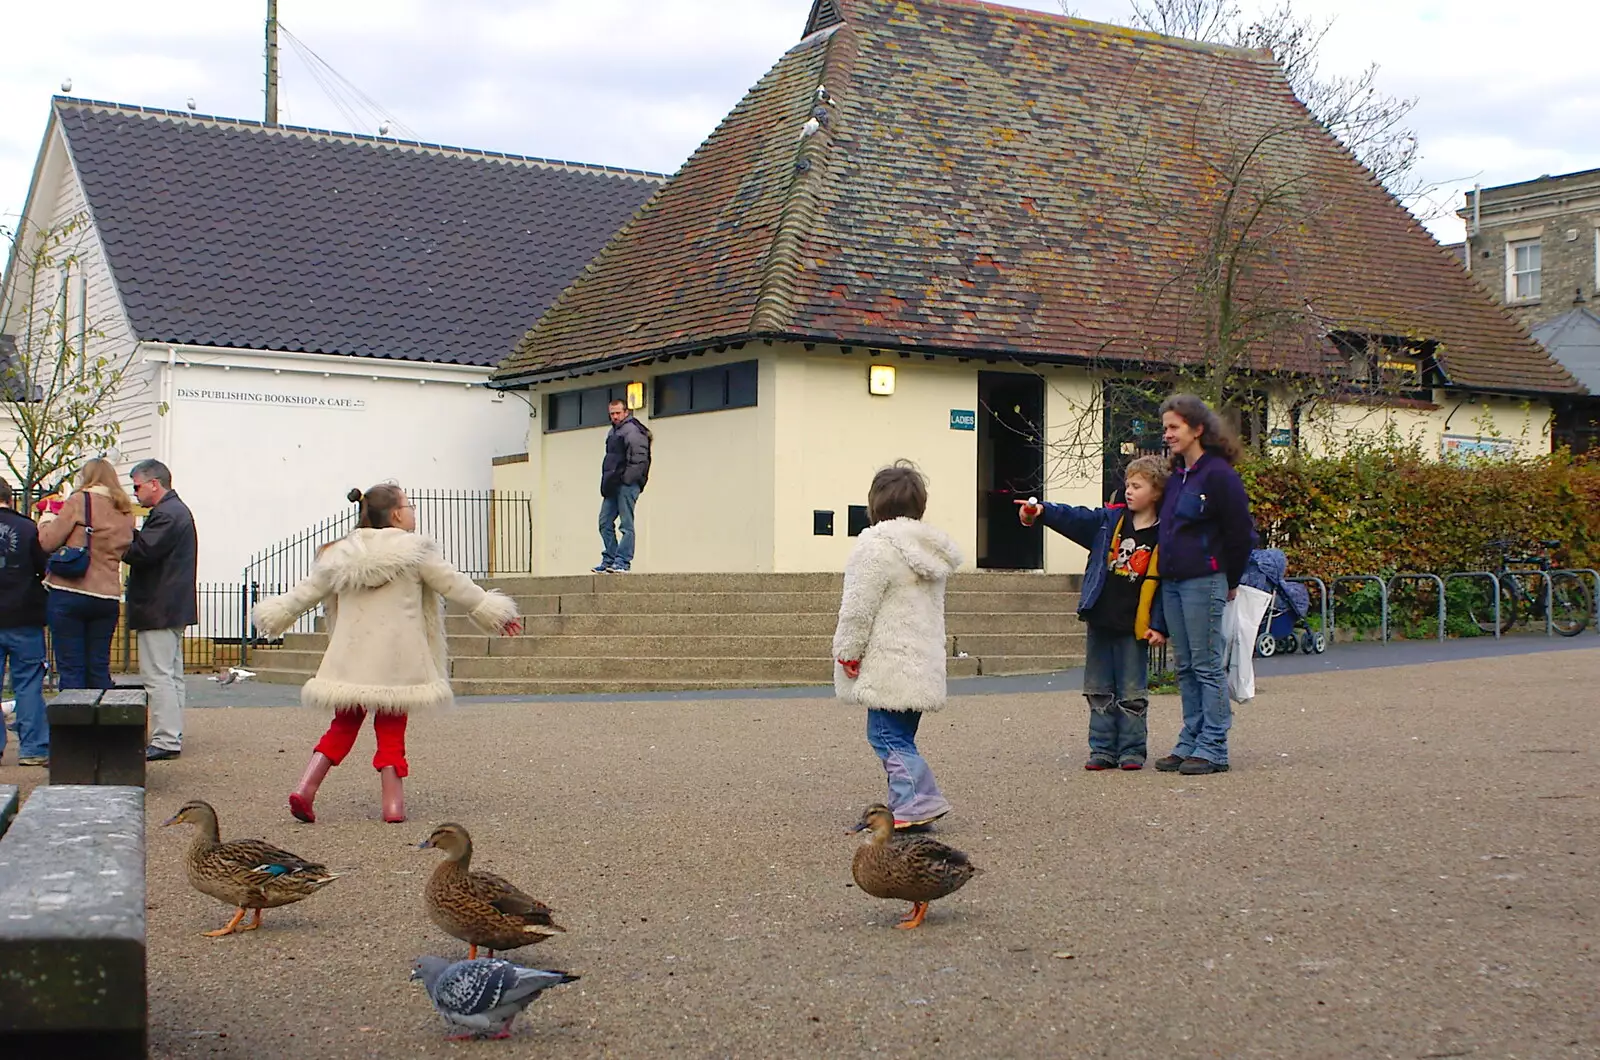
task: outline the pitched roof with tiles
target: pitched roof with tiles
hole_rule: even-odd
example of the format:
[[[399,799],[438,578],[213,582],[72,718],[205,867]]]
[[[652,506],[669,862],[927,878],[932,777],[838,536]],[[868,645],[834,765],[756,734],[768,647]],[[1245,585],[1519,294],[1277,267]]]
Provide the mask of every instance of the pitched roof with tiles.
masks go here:
[[[806,35],[758,82],[677,173],[536,323],[495,374],[496,385],[513,386],[759,337],[1019,359],[1141,364],[1201,361],[1207,345],[1206,301],[1196,294],[1208,239],[1245,213],[1221,205],[1230,190],[1273,202],[1251,233],[1236,294],[1257,321],[1293,319],[1249,348],[1254,366],[1321,371],[1332,356],[1327,331],[1348,330],[1437,343],[1437,359],[1451,384],[1523,392],[1572,391],[1577,385],[1296,100],[1271,56],[969,0],[816,0]]]
[[[497,363],[570,280],[661,184],[658,174],[467,150],[58,97],[54,109],[134,332],[141,340],[236,348],[335,354],[481,366]]]

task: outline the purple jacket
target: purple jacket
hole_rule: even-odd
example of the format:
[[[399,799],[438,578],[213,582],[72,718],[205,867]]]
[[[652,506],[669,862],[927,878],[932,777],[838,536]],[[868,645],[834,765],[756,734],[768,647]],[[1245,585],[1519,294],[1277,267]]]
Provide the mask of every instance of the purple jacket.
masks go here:
[[[1192,469],[1176,468],[1167,482],[1160,510],[1159,548],[1161,573],[1164,581],[1173,582],[1206,576],[1219,571],[1225,573],[1230,590],[1238,586],[1256,539],[1248,498],[1238,475],[1223,457],[1207,452],[1198,459]]]

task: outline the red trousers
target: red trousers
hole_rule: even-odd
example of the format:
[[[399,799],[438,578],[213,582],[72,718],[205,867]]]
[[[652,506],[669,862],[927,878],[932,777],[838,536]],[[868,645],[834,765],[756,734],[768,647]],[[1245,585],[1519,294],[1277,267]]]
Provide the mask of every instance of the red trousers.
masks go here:
[[[390,766],[395,768],[399,777],[406,777],[409,771],[405,755],[405,732],[408,718],[405,714],[377,712],[373,718],[377,747],[372,765],[378,771]],[[352,749],[366,714],[363,708],[355,707],[337,711],[329,728],[316,746],[315,751],[324,755],[336,765],[341,763]]]

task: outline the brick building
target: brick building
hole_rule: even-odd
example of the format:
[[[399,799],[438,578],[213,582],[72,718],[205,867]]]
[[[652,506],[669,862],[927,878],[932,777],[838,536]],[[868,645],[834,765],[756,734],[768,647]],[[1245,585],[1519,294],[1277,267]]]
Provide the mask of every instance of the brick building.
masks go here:
[[[1467,267],[1531,329],[1568,313],[1574,306],[1595,301],[1600,283],[1600,168],[1478,190],[1470,194],[1459,214],[1467,225]]]

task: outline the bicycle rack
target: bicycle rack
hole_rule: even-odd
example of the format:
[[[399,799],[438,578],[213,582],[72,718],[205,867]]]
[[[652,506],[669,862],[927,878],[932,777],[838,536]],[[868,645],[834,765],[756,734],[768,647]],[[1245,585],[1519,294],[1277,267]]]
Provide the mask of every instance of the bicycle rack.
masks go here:
[[[1327,644],[1332,644],[1332,627],[1330,619],[1330,598],[1327,585],[1320,577],[1313,576],[1289,577],[1285,581],[1317,586],[1319,609],[1322,622],[1322,632]]]
[[[1498,640],[1501,636],[1500,582],[1498,578],[1494,573],[1486,571],[1465,571],[1449,573],[1444,576],[1445,582],[1458,578],[1472,578],[1481,577],[1486,578],[1491,582],[1494,620],[1493,633],[1494,638]]]
[[[1580,580],[1585,576],[1589,577],[1595,585],[1591,594],[1591,606],[1590,625],[1600,634],[1600,571],[1589,568],[1566,568],[1552,573],[1565,573],[1572,574]]]
[[[1378,585],[1380,592],[1380,642],[1386,644],[1388,640],[1389,611],[1388,602],[1388,587],[1386,581],[1380,576],[1373,574],[1361,574],[1333,578],[1331,583],[1333,587],[1346,582],[1373,582]],[[1336,608],[1330,596],[1329,611],[1330,621],[1336,616]],[[1329,643],[1333,642],[1333,628],[1330,624],[1328,632]]]
[[[1538,569],[1508,569],[1502,573],[1516,576],[1533,575],[1540,576],[1544,582],[1544,611],[1547,636],[1554,636],[1553,611],[1553,585],[1550,572]]]
[[[1391,590],[1396,583],[1406,581],[1425,581],[1433,583],[1437,591],[1437,638],[1442,644],[1446,638],[1446,610],[1444,581],[1439,575],[1430,573],[1418,573],[1404,572],[1395,574],[1390,578],[1388,586]]]

